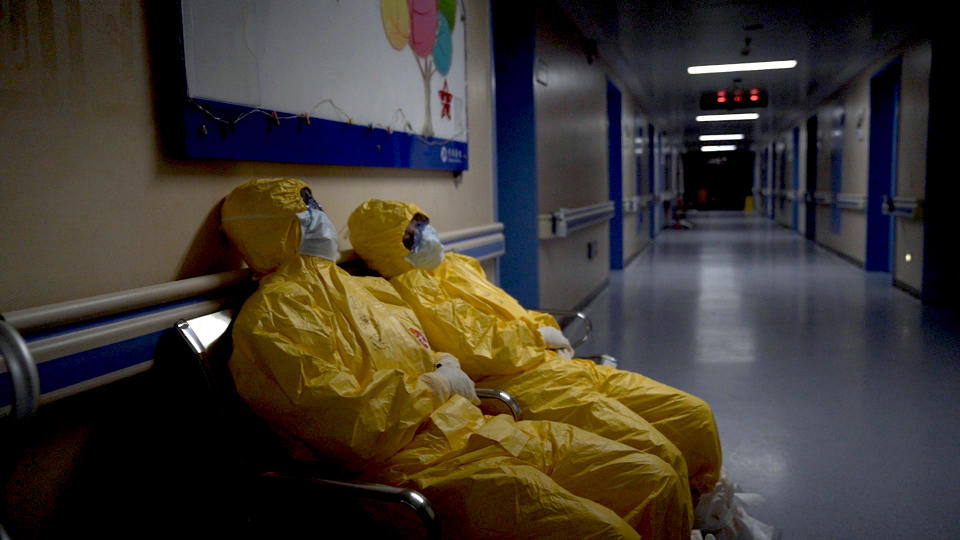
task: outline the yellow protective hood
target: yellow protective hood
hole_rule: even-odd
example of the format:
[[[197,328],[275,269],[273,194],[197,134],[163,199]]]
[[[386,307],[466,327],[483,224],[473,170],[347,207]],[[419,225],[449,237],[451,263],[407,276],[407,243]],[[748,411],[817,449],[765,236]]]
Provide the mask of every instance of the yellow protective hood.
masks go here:
[[[415,267],[404,258],[411,252],[403,244],[403,237],[410,220],[418,213],[426,215],[416,204],[403,202],[370,199],[354,210],[348,220],[348,225],[351,244],[359,257],[365,261],[367,265],[386,278],[391,278]]]
[[[298,253],[301,237],[301,224],[296,214],[307,209],[299,191],[308,186],[300,180],[291,178],[254,179],[236,188],[225,198],[221,211],[222,228],[249,266],[262,275],[273,272],[282,262]]]

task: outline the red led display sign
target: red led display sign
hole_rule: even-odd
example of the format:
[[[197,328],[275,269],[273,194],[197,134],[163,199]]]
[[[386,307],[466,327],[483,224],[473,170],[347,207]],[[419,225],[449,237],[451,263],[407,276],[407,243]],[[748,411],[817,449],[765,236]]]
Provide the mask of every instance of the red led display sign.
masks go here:
[[[700,107],[702,110],[759,108],[766,107],[768,103],[767,95],[765,91],[757,88],[751,88],[747,89],[725,89],[703,93],[700,99]]]

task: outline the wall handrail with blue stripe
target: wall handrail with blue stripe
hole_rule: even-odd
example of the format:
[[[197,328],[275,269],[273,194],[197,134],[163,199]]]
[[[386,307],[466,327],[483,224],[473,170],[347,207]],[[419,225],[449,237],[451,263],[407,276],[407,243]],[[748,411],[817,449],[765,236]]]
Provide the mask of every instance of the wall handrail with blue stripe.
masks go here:
[[[241,269],[5,313],[6,321],[22,334],[36,365],[40,382],[39,405],[45,404],[145,372],[153,367],[155,351],[161,336],[182,319],[190,319],[216,312],[230,305],[237,305],[256,287],[249,269]],[[500,222],[447,232],[439,235],[447,250],[469,255],[483,261],[498,257],[505,253],[504,225]],[[14,388],[6,367],[4,363],[0,367],[0,417],[10,415]],[[350,250],[341,253],[341,261],[356,257]]]
[[[504,231],[504,224],[499,222],[474,227],[442,232],[438,232],[438,237],[444,245],[444,250],[455,252],[470,256],[481,262],[502,256],[506,251],[506,245]],[[341,250],[337,263],[343,263],[359,259],[353,249]]]
[[[86,298],[9,312],[4,314],[7,321],[23,334],[80,322],[200,295],[248,280],[250,276],[249,269],[237,270],[202,276]]]
[[[832,192],[828,192],[818,191],[813,194],[813,199],[816,205],[832,205],[834,197]]]
[[[574,208],[559,208],[551,213],[538,215],[539,229],[538,239],[563,238],[574,232],[611,220],[615,214],[615,207],[614,202],[609,200],[597,204]]]
[[[881,208],[884,215],[891,215],[902,218],[908,218],[916,220],[922,220],[924,203],[923,199],[908,197],[890,197],[884,196]]]
[[[867,196],[863,194],[837,193],[835,197],[837,207],[847,210],[852,210],[861,211],[866,210],[867,204]]]
[[[480,261],[484,261],[502,256],[505,252],[505,237],[503,233],[504,227],[503,223],[496,222],[486,225],[476,227],[445,232],[438,235],[446,250],[471,256]]]
[[[218,311],[227,305],[243,300],[253,287],[249,269],[245,269],[193,278],[12,312],[5,315],[8,321],[23,334],[29,351],[35,362],[40,383],[39,406],[147,371],[154,365],[154,353],[161,336],[181,318],[191,318]],[[0,366],[0,417],[10,414],[13,397],[12,381],[5,367]]]
[[[637,195],[623,199],[623,210],[624,214],[633,214],[647,211],[647,207],[654,199],[652,195],[647,194],[645,195]]]

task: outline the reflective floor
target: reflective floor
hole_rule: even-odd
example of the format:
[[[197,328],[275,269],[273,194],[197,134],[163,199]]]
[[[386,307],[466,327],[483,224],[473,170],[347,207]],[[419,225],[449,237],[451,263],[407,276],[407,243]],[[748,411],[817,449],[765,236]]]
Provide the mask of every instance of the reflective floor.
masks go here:
[[[611,285],[585,309],[595,323],[594,340],[577,350],[580,355],[608,352],[618,357],[622,366],[699,395],[712,405],[720,431],[727,474],[746,491],[762,494],[767,499],[750,514],[781,529],[785,539],[861,538],[951,538],[960,535],[956,509],[960,504],[960,328],[953,316],[923,307],[917,299],[891,286],[889,274],[869,273],[764,218],[734,213],[701,213],[693,218],[696,230],[666,231],[622,272],[612,272]]]

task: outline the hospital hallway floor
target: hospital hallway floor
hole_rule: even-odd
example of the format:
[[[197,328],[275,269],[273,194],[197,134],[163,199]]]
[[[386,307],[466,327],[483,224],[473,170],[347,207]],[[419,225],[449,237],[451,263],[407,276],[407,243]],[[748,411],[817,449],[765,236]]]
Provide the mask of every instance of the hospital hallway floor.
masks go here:
[[[698,395],[711,404],[720,430],[726,474],[745,492],[760,493],[766,500],[748,510],[751,515],[780,529],[783,539],[924,539],[960,537],[960,527],[955,520],[960,497],[960,326],[954,316],[923,306],[918,299],[892,286],[889,274],[869,273],[768,219],[736,213],[700,213],[692,217],[694,230],[666,230],[622,271],[612,271],[610,285],[584,309],[594,322],[594,336],[576,352],[581,356],[606,352],[616,356],[621,366]]]

